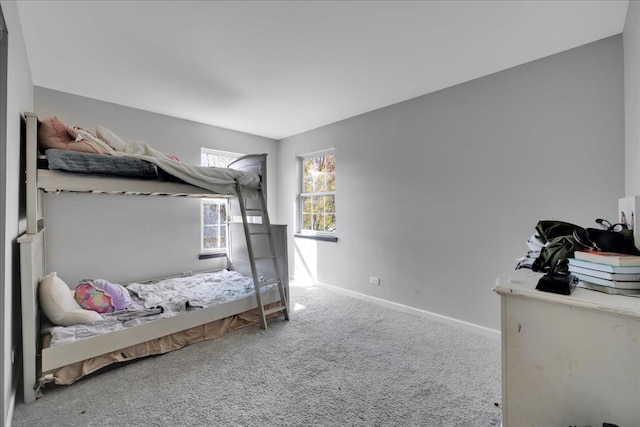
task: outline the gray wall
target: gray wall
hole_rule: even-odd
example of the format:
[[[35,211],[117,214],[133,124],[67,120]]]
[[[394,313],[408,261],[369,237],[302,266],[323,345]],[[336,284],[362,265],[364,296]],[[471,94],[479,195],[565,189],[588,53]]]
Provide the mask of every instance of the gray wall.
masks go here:
[[[292,238],[290,242],[291,269],[297,277],[307,275],[319,282],[495,329],[500,329],[500,300],[491,290],[497,275],[514,270],[516,258],[527,252],[525,243],[539,219],[559,219],[590,226],[596,217],[615,219],[618,198],[624,195],[624,147],[623,49],[621,36],[616,36],[283,140],[279,149],[280,216],[294,231],[297,183],[296,156],[335,146],[337,158],[336,174],[337,244]],[[382,278],[380,287],[368,284],[370,275]]]
[[[18,371],[20,354],[16,354],[16,363],[12,363],[11,353],[14,347],[20,347],[19,338],[19,291],[20,287],[19,258],[17,239],[26,229],[25,217],[20,205],[24,179],[20,161],[21,155],[20,133],[21,113],[33,109],[33,86],[17,9],[15,2],[1,1],[0,4],[9,33],[7,84],[7,116],[1,118],[6,124],[6,157],[0,158],[6,173],[6,193],[2,193],[3,203],[0,203],[5,209],[4,223],[0,224],[4,229],[4,233],[0,233],[4,237],[2,267],[2,293],[0,297],[1,322],[3,330],[2,351],[2,387],[3,421],[7,422],[7,416],[13,402],[13,396],[19,375]]]
[[[625,162],[625,184],[626,196],[640,195],[640,77],[640,6],[638,2],[630,1],[623,34],[624,46],[625,117],[625,137],[626,141]]]
[[[173,274],[185,271],[198,271],[220,267],[224,259],[198,260],[200,244],[200,199],[178,199],[172,198],[59,194],[45,196],[45,224],[47,228],[47,258],[49,271],[57,271],[59,276],[73,287],[80,279],[98,277],[117,282],[124,282]],[[276,182],[277,166],[276,141],[265,138],[205,125],[43,88],[35,87],[35,111],[41,117],[56,115],[68,125],[77,125],[94,132],[97,125],[102,125],[126,140],[144,140],[161,151],[176,155],[186,163],[199,164],[201,147],[244,153],[268,153],[268,182]],[[268,189],[271,209],[275,218],[277,190],[273,184]]]

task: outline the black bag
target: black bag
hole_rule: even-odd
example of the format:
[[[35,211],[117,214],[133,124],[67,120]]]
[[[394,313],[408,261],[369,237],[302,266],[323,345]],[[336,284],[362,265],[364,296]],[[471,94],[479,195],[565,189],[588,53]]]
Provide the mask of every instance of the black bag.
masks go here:
[[[548,273],[541,277],[535,289],[545,292],[555,293],[565,295],[570,295],[575,288],[578,282],[578,278],[567,272],[557,271],[556,267],[560,266],[562,264],[562,260],[558,260]]]
[[[578,242],[592,250],[610,252],[614,252],[633,255],[639,255],[640,251],[635,247],[633,231],[625,227],[616,227],[621,224],[610,225],[607,229],[586,228],[581,230],[579,229],[574,230],[573,236]]]

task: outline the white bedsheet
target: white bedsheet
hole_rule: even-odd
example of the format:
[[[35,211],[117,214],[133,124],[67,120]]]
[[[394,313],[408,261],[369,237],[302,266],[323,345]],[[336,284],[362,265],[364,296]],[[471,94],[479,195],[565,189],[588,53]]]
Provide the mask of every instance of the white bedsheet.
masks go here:
[[[75,325],[66,327],[58,326],[52,327],[48,331],[51,335],[51,347],[64,344],[156,320],[177,315],[184,311],[213,306],[238,299],[254,293],[253,280],[234,271],[222,270],[220,271],[166,279],[151,283],[133,283],[126,286],[132,295],[132,303],[127,309],[112,313],[102,314],[103,320],[87,325]],[[272,286],[261,287],[262,292],[268,291]]]
[[[207,307],[225,302],[238,296],[253,293],[253,284],[252,279],[245,277],[234,271],[224,270],[211,274],[199,274],[191,276],[166,279],[158,282],[145,284],[135,283],[127,285],[127,289],[137,295],[143,302],[145,309],[160,307],[165,311],[179,312],[184,311],[191,307]]]
[[[147,161],[154,164],[173,176],[179,178],[188,183],[217,193],[228,195],[237,195],[236,182],[247,190],[246,197],[256,198],[255,190],[259,187],[260,181],[259,174],[252,172],[248,172],[225,168],[197,166],[173,160],[144,141],[121,142],[122,146],[115,149],[89,132],[83,129],[76,129],[81,137],[101,146],[104,151],[109,155],[135,158]]]
[[[220,191],[220,187],[226,185],[228,189],[228,194],[235,195],[236,193],[235,187],[236,181],[248,190],[247,196],[254,197],[254,192],[249,191],[255,189],[259,186],[260,178],[256,173],[223,168],[197,166],[175,161],[170,159],[165,155],[152,147],[148,143],[141,141],[135,141],[126,147],[125,152],[114,151],[110,154],[117,156],[124,156],[136,158],[148,161],[155,164],[166,172],[190,184],[216,192]]]

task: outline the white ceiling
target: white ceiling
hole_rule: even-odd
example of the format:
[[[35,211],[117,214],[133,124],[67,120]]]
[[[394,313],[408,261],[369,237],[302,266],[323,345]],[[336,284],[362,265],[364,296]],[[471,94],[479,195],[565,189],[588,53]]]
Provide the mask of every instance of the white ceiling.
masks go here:
[[[622,32],[629,1],[251,1],[17,1],[34,85],[271,138],[280,139],[508,68]]]

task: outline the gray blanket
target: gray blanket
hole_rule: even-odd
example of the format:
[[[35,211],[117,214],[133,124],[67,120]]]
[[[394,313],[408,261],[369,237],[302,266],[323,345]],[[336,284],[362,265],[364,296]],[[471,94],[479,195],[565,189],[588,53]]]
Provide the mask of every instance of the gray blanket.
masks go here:
[[[158,179],[160,175],[156,165],[144,160],[128,157],[122,157],[73,151],[69,150],[50,149],[45,152],[47,157],[49,169],[80,173],[94,174],[147,179]]]

